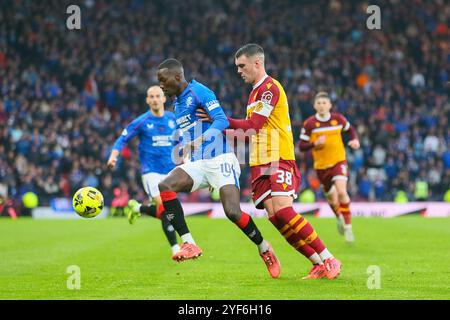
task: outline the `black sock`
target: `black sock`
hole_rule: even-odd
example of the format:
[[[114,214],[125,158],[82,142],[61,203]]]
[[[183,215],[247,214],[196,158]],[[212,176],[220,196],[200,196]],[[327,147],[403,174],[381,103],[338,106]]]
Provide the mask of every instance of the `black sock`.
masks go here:
[[[261,233],[250,216],[242,211],[242,215],[241,218],[237,221],[235,221],[235,224],[246,234],[249,239],[257,245],[261,244],[263,240],[262,234]]]
[[[141,213],[151,216],[156,218],[156,212],[157,214],[156,206],[152,205],[152,206],[141,205],[140,210]]]
[[[176,235],[175,230],[171,223],[169,221],[166,215],[163,213],[161,216],[162,227],[167,239],[169,242],[171,246],[177,245],[178,244]]]
[[[177,198],[167,201],[163,201],[163,205],[165,210],[162,215],[165,215],[174,228],[180,236],[189,233],[189,230],[186,223],[183,210],[181,204]]]

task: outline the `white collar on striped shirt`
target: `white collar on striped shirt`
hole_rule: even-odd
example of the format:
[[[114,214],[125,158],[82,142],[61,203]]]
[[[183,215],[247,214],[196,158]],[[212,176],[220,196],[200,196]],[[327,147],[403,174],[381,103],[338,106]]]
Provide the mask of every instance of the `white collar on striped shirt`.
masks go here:
[[[315,115],[316,119],[322,122],[326,122],[330,120],[331,116],[331,114],[330,112],[327,116],[321,117],[317,112]]]
[[[254,89],[260,86],[265,80],[268,76],[266,73],[265,76],[253,86],[253,90]]]

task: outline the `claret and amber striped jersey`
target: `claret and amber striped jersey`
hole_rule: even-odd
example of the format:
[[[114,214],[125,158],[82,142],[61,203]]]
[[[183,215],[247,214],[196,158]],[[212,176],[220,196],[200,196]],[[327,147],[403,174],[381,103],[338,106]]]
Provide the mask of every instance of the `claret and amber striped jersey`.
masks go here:
[[[283,88],[278,81],[269,76],[265,76],[260,82],[255,85],[249,97],[247,108],[246,119],[250,119],[253,113],[258,114],[267,118],[261,130],[255,135],[251,136],[250,163],[250,167],[261,165],[280,160],[295,160],[293,136],[291,126],[287,97]]]
[[[300,137],[301,140],[313,143],[318,137],[323,135],[326,137],[326,141],[322,148],[313,148],[312,153],[314,161],[314,169],[319,170],[330,168],[337,164],[339,162],[346,160],[346,156],[345,147],[342,138],[342,131],[348,131],[351,127],[350,122],[342,115],[338,113],[330,113],[329,117],[323,118],[316,114],[316,115],[310,117],[304,122]]]

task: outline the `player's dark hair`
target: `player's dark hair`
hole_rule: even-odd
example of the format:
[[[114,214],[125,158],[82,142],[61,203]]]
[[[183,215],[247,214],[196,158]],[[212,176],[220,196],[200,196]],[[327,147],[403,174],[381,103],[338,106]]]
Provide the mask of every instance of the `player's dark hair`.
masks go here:
[[[160,64],[159,63],[158,70],[167,68],[168,69],[171,71],[177,71],[182,72],[183,70],[183,66],[181,62],[176,59],[170,58],[171,59],[167,59]]]
[[[331,102],[331,99],[328,93],[324,91],[322,91],[318,92],[315,96],[314,101],[315,101],[320,98],[326,98],[330,100]]]
[[[251,43],[249,44],[247,44],[242,47],[235,53],[235,57],[236,59],[244,55],[247,57],[252,57],[256,55],[264,55],[264,51],[262,47],[260,45]]]

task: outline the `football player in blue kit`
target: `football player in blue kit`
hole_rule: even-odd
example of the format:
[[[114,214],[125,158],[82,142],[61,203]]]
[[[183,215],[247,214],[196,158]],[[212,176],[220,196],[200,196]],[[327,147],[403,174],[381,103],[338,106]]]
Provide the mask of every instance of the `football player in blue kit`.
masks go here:
[[[177,197],[176,192],[193,192],[202,188],[212,188],[219,191],[222,205],[226,216],[240,228],[250,240],[254,242],[272,277],[277,278],[280,273],[280,265],[270,244],[263,237],[251,217],[247,214],[241,211],[239,186],[240,166],[236,156],[227,143],[223,132],[229,125],[227,118],[213,91],[195,80],[188,82],[185,78],[182,64],[177,59],[167,59],[158,66],[158,79],[161,88],[167,96],[174,98],[174,111],[178,127],[182,132],[184,157],[188,151],[191,160],[175,168],[159,184],[159,189],[165,212],[174,228],[182,239],[183,243],[179,252],[175,255],[178,261],[195,258],[201,255],[202,251],[192,238],[186,223],[182,207]],[[196,114],[196,108],[201,108],[206,111],[211,119],[211,122],[201,122]]]
[[[158,187],[158,183],[164,179],[171,170],[176,166],[172,159],[172,153],[174,145],[176,129],[176,120],[175,115],[171,112],[164,110],[164,105],[166,98],[163,92],[159,86],[152,86],[147,91],[146,103],[149,105],[149,111],[141,115],[133,121],[123,130],[122,134],[116,141],[107,163],[108,167],[115,168],[118,157],[124,146],[127,144],[135,137],[139,137],[139,144],[138,149],[142,175],[142,182],[145,190],[150,199],[155,204],[149,206],[143,205],[133,199],[129,201],[128,219],[131,224],[142,214],[149,215],[162,220],[163,230],[169,242],[172,249],[172,257],[180,250],[174,229],[166,215],[162,214],[164,210]]]

